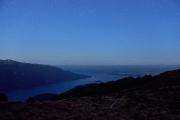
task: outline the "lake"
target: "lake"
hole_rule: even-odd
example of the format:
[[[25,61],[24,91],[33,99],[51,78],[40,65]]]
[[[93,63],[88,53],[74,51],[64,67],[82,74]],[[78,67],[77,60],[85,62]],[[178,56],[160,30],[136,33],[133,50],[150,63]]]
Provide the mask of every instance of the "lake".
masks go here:
[[[64,92],[77,86],[82,85],[93,83],[95,83],[106,82],[116,80],[125,77],[131,76],[135,77],[138,76],[142,76],[146,74],[150,74],[155,75],[168,70],[172,70],[180,68],[180,66],[171,66],[159,65],[155,66],[150,65],[152,66],[60,66],[58,67],[65,69],[63,70],[73,71],[71,72],[82,74],[91,76],[91,78],[75,80],[71,81],[61,82],[54,84],[43,86],[42,86],[31,88],[16,90],[6,93],[8,96],[10,100],[17,101],[23,101],[32,96],[37,95],[44,93],[56,93],[58,94]]]

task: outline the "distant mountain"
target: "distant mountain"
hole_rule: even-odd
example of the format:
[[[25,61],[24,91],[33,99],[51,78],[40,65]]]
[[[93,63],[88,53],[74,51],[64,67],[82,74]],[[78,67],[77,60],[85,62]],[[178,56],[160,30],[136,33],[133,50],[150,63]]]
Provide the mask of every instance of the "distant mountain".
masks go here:
[[[46,65],[35,64],[25,63],[15,61],[11,60],[0,60],[0,91],[6,91],[18,89],[23,88],[38,86],[42,85],[51,84],[62,81],[75,80],[89,77],[89,76],[77,74],[67,71],[65,71],[57,67]]]

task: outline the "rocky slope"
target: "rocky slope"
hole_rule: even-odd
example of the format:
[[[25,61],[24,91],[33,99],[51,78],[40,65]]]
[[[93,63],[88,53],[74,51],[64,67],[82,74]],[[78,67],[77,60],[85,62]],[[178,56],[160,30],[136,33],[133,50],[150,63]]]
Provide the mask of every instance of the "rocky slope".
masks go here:
[[[0,116],[1,120],[113,120],[175,120],[180,120],[180,70],[176,70],[163,73],[157,76],[145,76],[141,78],[127,78],[120,80],[106,83],[89,85],[85,86],[78,87],[71,90],[58,96],[52,101],[35,102],[19,103],[11,103],[1,102],[0,107]]]

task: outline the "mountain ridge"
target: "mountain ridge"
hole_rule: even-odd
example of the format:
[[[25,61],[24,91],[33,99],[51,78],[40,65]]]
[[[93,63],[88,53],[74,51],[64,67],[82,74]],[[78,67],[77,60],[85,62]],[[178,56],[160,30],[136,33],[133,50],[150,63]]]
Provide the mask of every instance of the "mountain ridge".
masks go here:
[[[0,91],[6,91],[24,88],[38,86],[42,85],[51,84],[58,82],[69,80],[76,80],[78,79],[90,77],[91,76],[82,75],[70,72],[71,71],[66,71],[60,68],[54,66],[37,64],[25,63],[12,60],[8,60],[0,60]]]

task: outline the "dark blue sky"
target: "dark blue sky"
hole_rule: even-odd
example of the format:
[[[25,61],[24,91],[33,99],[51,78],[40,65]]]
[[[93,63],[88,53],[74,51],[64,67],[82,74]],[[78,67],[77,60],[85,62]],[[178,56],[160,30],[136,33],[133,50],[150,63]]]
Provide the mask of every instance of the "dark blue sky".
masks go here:
[[[0,0],[0,59],[11,59],[30,62],[53,64],[96,64],[103,65],[118,64],[122,65],[135,64],[180,64],[180,2],[177,0]]]

